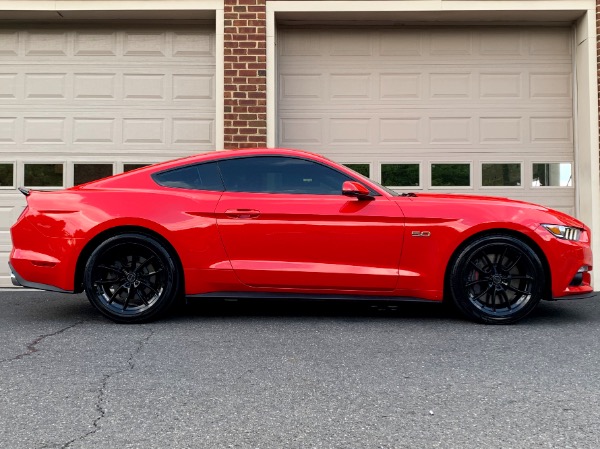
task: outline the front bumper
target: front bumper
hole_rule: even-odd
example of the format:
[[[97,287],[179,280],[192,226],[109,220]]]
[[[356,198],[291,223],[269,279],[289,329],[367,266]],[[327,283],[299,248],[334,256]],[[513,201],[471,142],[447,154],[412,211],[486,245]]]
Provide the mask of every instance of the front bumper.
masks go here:
[[[540,225],[536,230],[537,236],[542,239],[540,245],[546,257],[550,269],[551,283],[551,291],[547,299],[565,299],[585,297],[594,293],[591,283],[591,273],[593,269],[593,257],[589,241],[570,241],[558,239]]]
[[[566,296],[554,297],[550,300],[552,301],[575,300],[584,299],[588,299],[593,297],[596,296],[597,292],[592,291],[586,293],[567,295]]]

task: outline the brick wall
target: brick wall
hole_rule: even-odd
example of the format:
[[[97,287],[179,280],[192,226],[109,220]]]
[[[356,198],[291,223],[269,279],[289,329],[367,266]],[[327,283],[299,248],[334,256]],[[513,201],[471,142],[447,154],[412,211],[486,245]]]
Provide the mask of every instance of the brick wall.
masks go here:
[[[225,0],[224,11],[224,118],[225,125],[224,136],[224,148],[253,147],[262,147],[266,145],[266,0]]]

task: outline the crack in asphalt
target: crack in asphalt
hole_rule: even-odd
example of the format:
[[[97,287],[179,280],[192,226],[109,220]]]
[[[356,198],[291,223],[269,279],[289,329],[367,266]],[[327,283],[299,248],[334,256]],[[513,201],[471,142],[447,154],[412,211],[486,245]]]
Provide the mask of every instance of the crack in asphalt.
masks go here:
[[[92,429],[84,434],[69,441],[61,446],[61,449],[68,449],[73,443],[80,442],[99,431],[101,427],[100,422],[106,415],[106,409],[104,405],[106,398],[108,383],[113,377],[128,371],[132,371],[135,367],[135,358],[141,351],[144,346],[155,333],[154,329],[150,329],[149,333],[145,337],[138,340],[135,348],[130,354],[127,360],[127,366],[108,374],[104,374],[98,391],[97,398],[95,404],[95,408],[98,414],[92,423]]]
[[[15,356],[3,359],[0,359],[0,364],[23,359],[36,353],[41,351],[37,346],[45,340],[45,339],[56,336],[65,332],[83,323],[88,320],[82,320],[70,325],[51,333],[47,334],[43,334],[37,337],[26,345],[27,352],[22,353]]]

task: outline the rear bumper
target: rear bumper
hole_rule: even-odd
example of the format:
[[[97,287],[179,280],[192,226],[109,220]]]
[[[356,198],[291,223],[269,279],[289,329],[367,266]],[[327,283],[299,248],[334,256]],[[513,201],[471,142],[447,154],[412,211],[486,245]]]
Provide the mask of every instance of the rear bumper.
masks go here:
[[[51,285],[32,282],[27,281],[21,276],[18,273],[13,267],[11,263],[8,263],[11,275],[11,281],[14,286],[31,288],[49,291],[64,293],[74,293],[73,291],[65,290],[59,288]]]
[[[22,216],[19,220],[11,229],[11,234],[13,245],[9,260],[9,265],[14,276],[13,285],[16,281],[20,286],[61,292],[74,290],[74,276],[77,256],[84,240],[64,236],[58,237],[45,237],[30,221],[28,216]]]
[[[14,286],[22,287],[22,286],[17,279],[16,274],[15,274],[11,265],[9,261],[10,276],[11,282]]]

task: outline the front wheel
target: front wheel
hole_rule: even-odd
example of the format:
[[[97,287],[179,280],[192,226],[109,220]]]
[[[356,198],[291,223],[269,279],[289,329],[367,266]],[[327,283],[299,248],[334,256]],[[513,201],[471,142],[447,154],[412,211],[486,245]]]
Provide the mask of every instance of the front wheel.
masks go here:
[[[139,323],[149,321],[166,312],[176,299],[179,287],[179,279],[176,266],[170,254],[164,246],[153,238],[143,234],[129,233],[111,237],[99,245],[92,253],[86,264],[84,275],[84,285],[87,296],[91,303],[104,315],[116,322],[125,323]]]
[[[545,289],[545,273],[539,256],[525,243],[517,238],[506,235],[490,235],[478,238],[463,248],[455,259],[450,271],[449,283],[451,296],[458,309],[469,318],[481,322],[495,324],[506,324],[513,323],[523,318],[531,312],[543,297]]]

